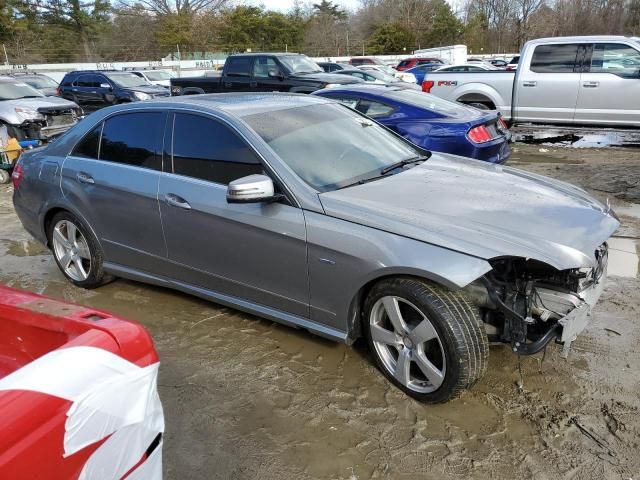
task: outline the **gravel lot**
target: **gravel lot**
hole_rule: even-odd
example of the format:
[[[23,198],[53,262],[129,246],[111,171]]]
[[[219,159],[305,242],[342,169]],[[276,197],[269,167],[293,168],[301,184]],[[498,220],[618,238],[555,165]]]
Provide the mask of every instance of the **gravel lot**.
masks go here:
[[[518,360],[506,347],[492,347],[488,374],[464,397],[445,405],[423,406],[390,386],[374,368],[362,343],[348,347],[168,290],[122,280],[93,291],[80,290],[64,280],[48,251],[32,240],[22,228],[11,206],[11,187],[0,186],[0,283],[103,309],[142,322],[153,335],[162,360],[159,384],[167,422],[164,451],[165,479],[433,479],[526,478],[617,479],[640,478],[640,330],[638,323],[640,304],[637,239],[640,235],[640,149],[582,149],[516,144],[511,164],[581,185],[601,199],[610,198],[623,223],[611,245],[611,272],[605,291],[586,332],[577,341],[568,360],[561,360],[557,346],[550,345],[545,356],[522,357],[523,389],[518,388]]]

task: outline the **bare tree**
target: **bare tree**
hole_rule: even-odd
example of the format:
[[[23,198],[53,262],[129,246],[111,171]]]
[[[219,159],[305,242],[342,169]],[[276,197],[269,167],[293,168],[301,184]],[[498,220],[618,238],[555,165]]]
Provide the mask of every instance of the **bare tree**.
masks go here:
[[[231,0],[120,0],[120,4],[124,7],[132,8],[136,5],[142,5],[148,11],[157,15],[191,15],[206,12],[218,12],[231,3]]]

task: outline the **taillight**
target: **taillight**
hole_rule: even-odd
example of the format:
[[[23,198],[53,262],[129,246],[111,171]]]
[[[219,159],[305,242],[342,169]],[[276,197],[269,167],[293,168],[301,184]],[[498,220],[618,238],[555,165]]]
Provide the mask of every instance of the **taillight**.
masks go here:
[[[487,127],[483,125],[481,125],[471,129],[468,133],[468,137],[472,142],[480,144],[481,143],[485,143],[492,140],[492,136],[491,133]]]
[[[499,129],[504,130],[502,131],[507,131],[509,128],[505,121],[500,117],[498,119],[498,123]]]
[[[17,163],[14,167],[12,174],[12,181],[14,189],[14,191],[18,189],[21,183],[24,178],[24,172],[23,167],[19,164],[21,163]]]
[[[430,93],[431,88],[434,86],[434,81],[430,80],[424,80],[422,84],[422,91],[426,93]]]

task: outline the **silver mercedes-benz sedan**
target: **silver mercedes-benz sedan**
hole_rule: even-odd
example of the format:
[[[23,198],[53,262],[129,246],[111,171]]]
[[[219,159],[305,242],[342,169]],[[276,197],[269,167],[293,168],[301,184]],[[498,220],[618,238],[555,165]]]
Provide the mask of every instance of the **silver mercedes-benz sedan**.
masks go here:
[[[117,276],[169,287],[349,344],[361,336],[368,342],[377,366],[390,381],[410,395],[427,402],[445,402],[474,384],[487,368],[489,341],[505,342],[518,354],[535,353],[557,338],[566,350],[583,328],[601,291],[607,268],[607,240],[620,224],[612,211],[575,186],[519,170],[422,150],[350,108],[318,97],[287,94],[255,93],[192,96],[106,108],[92,115],[49,146],[24,154],[13,172],[15,208],[27,231],[50,248],[63,274],[78,287],[94,288]]]

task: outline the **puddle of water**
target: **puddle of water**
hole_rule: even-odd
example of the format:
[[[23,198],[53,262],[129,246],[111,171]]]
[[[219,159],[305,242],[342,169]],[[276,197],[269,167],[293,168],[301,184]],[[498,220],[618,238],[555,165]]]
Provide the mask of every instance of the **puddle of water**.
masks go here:
[[[609,248],[608,275],[617,276],[631,278],[637,278],[639,270],[638,240],[632,239],[611,237],[608,242]]]
[[[43,255],[50,253],[43,245],[38,242],[34,240],[24,240],[22,241],[7,241],[4,243],[8,244],[7,253],[10,255],[21,257]]]
[[[615,213],[619,215],[632,216],[630,217],[640,218],[640,204],[631,204],[627,206],[614,208]]]
[[[514,134],[514,141],[531,144],[550,145],[577,148],[630,147],[640,148],[640,134],[636,131],[614,131],[594,132],[578,130],[574,132],[565,130],[551,129],[546,129],[542,129],[533,131],[527,130]]]

